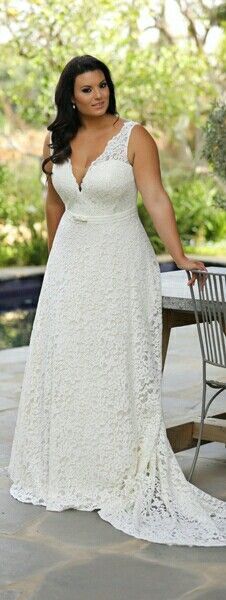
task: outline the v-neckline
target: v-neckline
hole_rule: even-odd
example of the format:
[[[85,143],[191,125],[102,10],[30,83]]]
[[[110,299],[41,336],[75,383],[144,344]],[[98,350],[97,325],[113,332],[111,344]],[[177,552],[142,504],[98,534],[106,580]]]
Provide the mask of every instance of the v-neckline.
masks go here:
[[[90,164],[80,183],[77,180],[77,179],[74,174],[72,166],[71,155],[69,158],[69,162],[71,170],[72,175],[74,179],[79,191],[81,192],[82,190],[82,185],[88,173],[92,166],[96,163],[98,159],[102,157],[106,151],[111,141],[118,137],[121,132],[123,129],[126,123],[128,123],[128,119],[126,119],[118,133],[117,133],[108,140],[103,150],[100,155],[97,156]]]

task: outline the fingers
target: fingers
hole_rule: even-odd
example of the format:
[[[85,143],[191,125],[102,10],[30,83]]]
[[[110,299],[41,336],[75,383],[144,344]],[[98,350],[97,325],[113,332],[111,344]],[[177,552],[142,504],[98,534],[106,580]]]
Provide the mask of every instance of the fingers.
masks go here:
[[[203,270],[204,272],[204,273],[200,275],[201,289],[203,289],[206,283],[208,275],[205,273],[208,273],[208,271],[205,265],[203,264],[205,263],[200,262],[201,263],[199,264],[203,266],[200,266],[200,270]]]
[[[204,271],[204,273],[203,274],[199,274],[193,273],[191,278],[188,282],[187,285],[192,286],[195,284],[196,278],[197,280],[200,275],[201,290],[204,287],[208,276],[206,273],[208,273],[208,271],[204,263],[200,261],[198,261],[194,263],[194,267],[193,268]]]
[[[192,286],[194,285],[196,278],[196,277],[194,274],[188,282],[187,285]]]

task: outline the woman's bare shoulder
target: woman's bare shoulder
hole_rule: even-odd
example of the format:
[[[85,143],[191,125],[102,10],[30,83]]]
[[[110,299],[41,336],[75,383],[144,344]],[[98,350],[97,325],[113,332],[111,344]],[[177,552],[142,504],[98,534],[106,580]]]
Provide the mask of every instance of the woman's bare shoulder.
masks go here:
[[[135,158],[138,156],[142,159],[143,156],[156,154],[157,150],[157,145],[154,139],[144,126],[138,122],[134,121],[129,141],[128,156],[131,165],[134,165]]]
[[[156,143],[153,137],[150,133],[143,125],[138,122],[134,122],[134,124],[131,135],[131,141],[133,140],[135,147],[142,146],[142,148],[145,144],[146,147],[155,147]]]

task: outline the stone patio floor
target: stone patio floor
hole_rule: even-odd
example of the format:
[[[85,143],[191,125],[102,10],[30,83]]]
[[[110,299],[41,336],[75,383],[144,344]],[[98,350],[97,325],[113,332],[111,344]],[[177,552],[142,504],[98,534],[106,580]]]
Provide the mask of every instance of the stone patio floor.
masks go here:
[[[226,548],[207,548],[171,546],[156,544],[136,539],[116,530],[109,524],[101,520],[97,513],[72,510],[57,512],[48,511],[43,507],[22,503],[11,497],[9,493],[10,482],[2,468],[8,464],[13,436],[27,348],[23,347],[0,351],[0,415],[1,421],[0,448],[0,517],[1,521],[0,534],[1,555],[0,576],[0,600],[180,600],[224,600],[226,596]],[[195,325],[172,330],[162,385],[162,398],[165,417],[199,414],[201,393],[201,359]],[[226,500],[226,450],[224,444],[212,443],[201,448],[193,483],[214,496]],[[184,473],[188,474],[194,450],[190,450],[176,455]],[[225,410],[225,400],[223,396],[215,402],[214,412]]]

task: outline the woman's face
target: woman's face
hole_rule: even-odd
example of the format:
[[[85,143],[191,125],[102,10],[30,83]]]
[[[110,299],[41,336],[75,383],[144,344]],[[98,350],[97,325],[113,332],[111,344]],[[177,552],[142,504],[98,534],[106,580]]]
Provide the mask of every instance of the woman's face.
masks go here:
[[[110,92],[104,75],[101,70],[96,70],[92,71],[88,71],[75,77],[74,88],[74,96],[72,99],[81,115],[88,116],[95,116],[104,114],[108,108]]]

